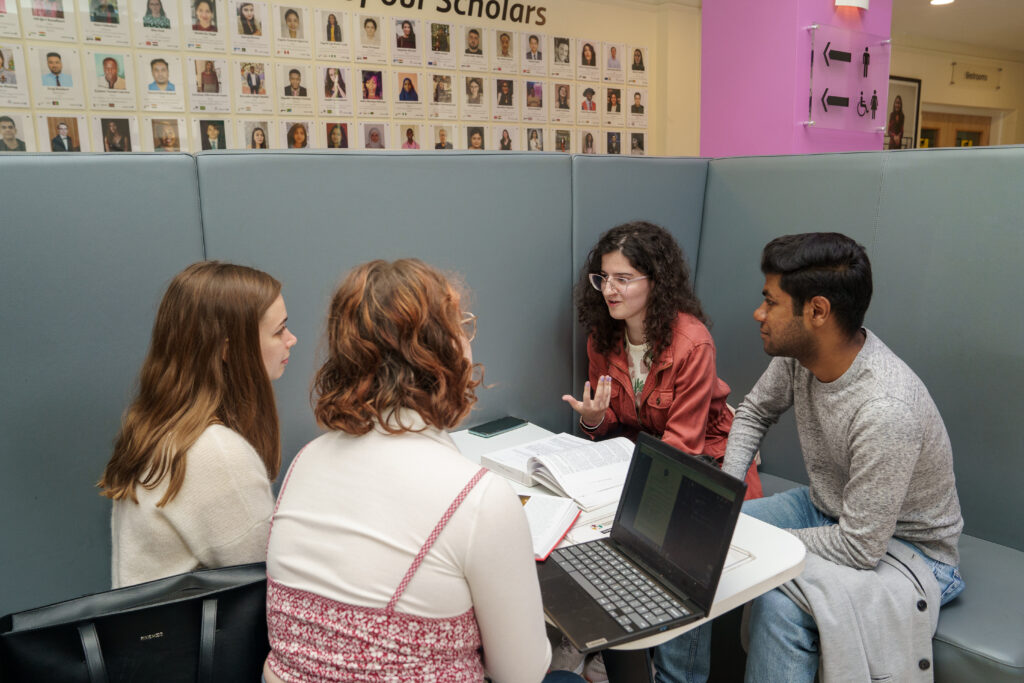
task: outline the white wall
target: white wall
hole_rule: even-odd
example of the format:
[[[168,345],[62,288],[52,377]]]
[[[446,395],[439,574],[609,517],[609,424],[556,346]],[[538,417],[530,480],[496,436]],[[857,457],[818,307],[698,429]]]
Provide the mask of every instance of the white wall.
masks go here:
[[[366,9],[360,9],[360,2],[341,3],[337,0],[267,0],[272,4],[292,4],[314,8],[331,8],[356,15],[360,13],[418,18],[423,21],[439,20],[463,25],[470,24],[521,32],[536,32],[548,35],[567,35],[588,40],[621,42],[628,46],[646,46],[649,50],[648,153],[658,155],[697,155],[699,148],[700,9],[698,0],[681,0],[682,4],[654,4],[629,0],[514,0],[523,4],[546,7],[546,22],[543,26],[456,15],[453,11],[441,13],[436,9],[445,4],[440,0],[425,0],[422,10],[402,9],[400,1],[387,8],[382,0],[366,0]],[[187,57],[208,55],[222,58],[231,53],[199,53],[186,50],[150,50],[131,47],[109,47],[109,51],[133,55],[160,56],[177,55],[185,65]],[[99,47],[91,43],[61,43],[23,39],[0,39],[1,44],[22,44],[27,59],[29,45],[47,48],[76,48],[81,52]],[[11,109],[12,113],[55,116],[96,115],[108,110],[88,106],[85,110],[39,110]],[[232,114],[184,114],[145,113],[170,118],[182,117],[190,123],[199,118],[223,118],[229,120],[239,117],[237,95],[232,91]],[[336,116],[257,115],[263,120],[296,119],[337,120]],[[296,59],[269,57],[261,59],[274,63],[299,63]],[[133,11],[142,5],[141,0],[120,0],[121,5],[130,4]],[[137,110],[117,112],[118,116],[138,116],[144,112]],[[411,122],[427,125],[431,122],[425,117]],[[46,140],[36,140],[40,149],[47,149]],[[351,121],[364,121],[357,116],[340,118]],[[192,139],[192,149],[197,151],[200,141]],[[221,23],[225,31],[229,20],[222,17]],[[238,59],[241,55],[229,55],[229,61]],[[253,118],[254,114],[241,114],[242,118]],[[556,124],[547,123],[543,127],[554,128]],[[9,113],[0,105],[0,114]],[[394,72],[399,67],[383,67]],[[420,71],[434,71],[425,66]]]
[[[893,37],[891,75],[921,79],[921,110],[993,116],[991,144],[1024,144],[1024,53],[997,52],[961,44]],[[999,89],[950,84],[953,61],[985,67],[1002,69]]]

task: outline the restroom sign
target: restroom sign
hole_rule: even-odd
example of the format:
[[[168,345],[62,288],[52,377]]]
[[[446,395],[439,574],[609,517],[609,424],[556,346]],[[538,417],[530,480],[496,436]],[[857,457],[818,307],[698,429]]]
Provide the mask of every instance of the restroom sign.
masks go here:
[[[951,64],[951,78],[950,85],[955,86],[981,88],[991,90],[999,90],[1002,72],[1002,68],[954,61]]]
[[[809,105],[801,121],[805,126],[871,133],[881,135],[885,125],[885,100],[887,95],[890,51],[887,37],[826,25],[812,25],[807,31],[807,48],[810,52],[810,70],[808,74]]]

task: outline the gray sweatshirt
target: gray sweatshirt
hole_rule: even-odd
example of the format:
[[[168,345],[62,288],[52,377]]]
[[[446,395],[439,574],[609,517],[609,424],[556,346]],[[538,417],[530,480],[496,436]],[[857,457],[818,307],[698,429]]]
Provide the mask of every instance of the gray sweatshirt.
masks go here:
[[[839,520],[837,525],[793,530],[811,552],[832,562],[860,569],[874,568],[885,553],[889,540],[894,536],[915,544],[930,557],[953,566],[959,565],[958,540],[963,525],[952,466],[951,446],[941,416],[923,383],[907,365],[868,330],[864,345],[847,371],[834,382],[823,383],[793,358],[775,358],[736,411],[722,469],[742,479],[767,430],[793,405],[813,503],[822,513]]]
[[[887,552],[873,571],[858,570],[824,560],[813,554],[807,556],[804,571],[797,577],[778,588],[815,619],[822,653],[818,675],[820,681],[898,681],[902,683],[932,683],[934,667],[921,668],[920,662],[933,660],[932,642],[939,616],[940,588],[928,565],[919,554],[898,541],[891,541]]]

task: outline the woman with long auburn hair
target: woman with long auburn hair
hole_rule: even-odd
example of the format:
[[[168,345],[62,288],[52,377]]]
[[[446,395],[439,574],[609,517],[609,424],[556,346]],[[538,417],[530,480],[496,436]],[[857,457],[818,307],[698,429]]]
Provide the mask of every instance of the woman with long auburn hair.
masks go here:
[[[112,513],[112,580],[114,588],[199,569],[262,561],[273,502],[269,484],[280,469],[279,427],[271,381],[282,375],[296,339],[287,328],[287,314],[279,282],[261,270],[209,260],[191,265],[173,278],[159,306],[148,353],[140,372],[138,393],[124,415],[111,458],[98,484],[114,503]]]
[[[314,378],[313,397],[315,420],[328,432],[306,445],[293,461],[279,495],[268,545],[268,632],[271,649],[263,674],[269,683],[304,680],[333,681],[407,680],[483,681],[485,667],[494,681],[536,683],[546,672],[550,658],[530,537],[521,503],[505,481],[463,458],[447,433],[469,414],[481,382],[480,366],[473,364],[471,346],[477,319],[463,308],[463,297],[442,273],[416,259],[392,261],[373,261],[354,268],[335,291],[328,309],[326,359]]]

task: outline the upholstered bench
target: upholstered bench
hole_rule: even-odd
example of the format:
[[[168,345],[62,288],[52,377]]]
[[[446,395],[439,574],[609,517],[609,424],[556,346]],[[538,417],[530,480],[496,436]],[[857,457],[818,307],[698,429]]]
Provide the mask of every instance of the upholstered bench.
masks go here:
[[[1018,682],[1024,680],[1024,552],[964,534],[960,539],[961,573],[967,585],[962,594],[942,608],[933,646],[935,680],[940,682],[959,683],[974,681],[989,683]],[[766,497],[799,485],[792,481],[762,472],[761,477]]]

